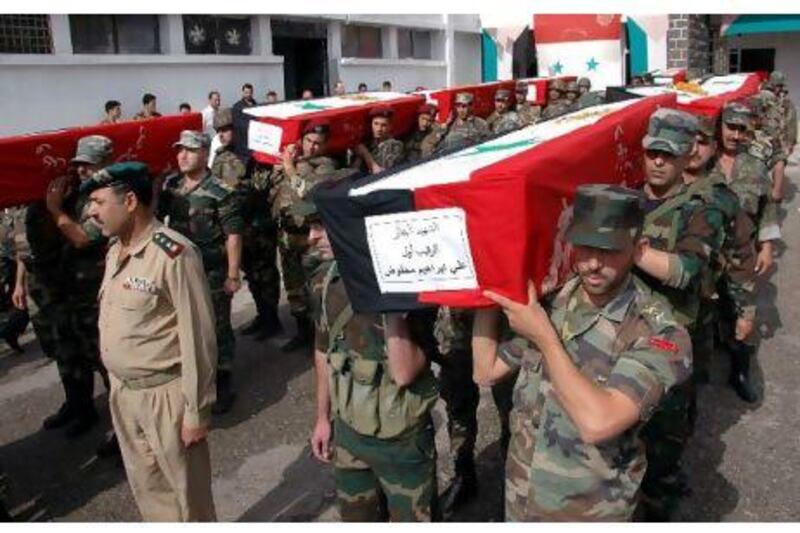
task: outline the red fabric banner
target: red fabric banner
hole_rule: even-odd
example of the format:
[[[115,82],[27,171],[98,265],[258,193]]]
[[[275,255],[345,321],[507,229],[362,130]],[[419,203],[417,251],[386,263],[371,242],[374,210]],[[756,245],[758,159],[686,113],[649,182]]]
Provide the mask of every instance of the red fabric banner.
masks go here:
[[[131,121],[114,124],[83,127],[4,138],[0,139],[0,200],[0,208],[32,202],[43,199],[48,182],[65,173],[69,160],[74,156],[78,139],[91,135],[104,135],[114,142],[113,162],[133,160],[142,161],[148,165],[152,174],[157,175],[175,167],[175,153],[172,144],[178,140],[181,131],[187,129],[202,130],[202,116],[198,113],[185,115],[176,115],[140,121]]]
[[[537,44],[598,40],[616,40],[621,38],[621,15],[603,14],[568,14],[556,15],[552,14],[542,15],[536,14],[533,19],[534,36]]]
[[[331,127],[327,148],[329,153],[336,154],[342,153],[362,142],[366,142],[371,134],[369,112],[376,107],[388,107],[394,110],[393,125],[393,136],[398,137],[406,135],[416,126],[416,114],[418,107],[426,102],[422,95],[409,95],[386,101],[376,101],[372,103],[335,109],[329,109],[301,114],[287,118],[257,117],[253,120],[281,128],[280,150],[290,144],[298,143],[302,137],[302,132],[308,122],[314,119],[325,119],[330,121]],[[279,155],[253,150],[253,157],[258,161],[265,164],[279,164],[281,160]]]
[[[464,208],[471,252],[475,265],[479,287],[475,290],[420,292],[419,301],[457,307],[477,307],[491,304],[481,294],[482,290],[490,289],[521,302],[527,300],[527,281],[532,278],[540,292],[550,292],[562,284],[570,274],[569,247],[562,239],[571,215],[570,205],[577,186],[587,183],[614,183],[638,186],[643,180],[641,139],[645,134],[649,117],[657,107],[676,107],[676,98],[673,93],[641,99],[600,119],[595,123],[551,140],[497,163],[473,172],[469,181],[421,188],[413,193],[416,210],[456,207]]]

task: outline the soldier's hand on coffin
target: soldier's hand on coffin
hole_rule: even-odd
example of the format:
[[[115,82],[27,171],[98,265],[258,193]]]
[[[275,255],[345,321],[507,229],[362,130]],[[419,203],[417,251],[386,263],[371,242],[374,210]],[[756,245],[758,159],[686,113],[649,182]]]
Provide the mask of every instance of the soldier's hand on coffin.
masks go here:
[[[529,280],[528,287],[528,303],[524,304],[516,302],[491,291],[484,291],[484,296],[500,305],[507,318],[512,329],[522,336],[539,345],[546,341],[558,338],[547,313],[539,303],[534,283]]]
[[[46,205],[48,210],[52,213],[60,213],[64,198],[67,194],[69,182],[70,180],[68,176],[60,176],[51,182],[48,187],[46,195]]]
[[[735,326],[735,339],[738,341],[743,341],[747,339],[752,332],[754,325],[753,320],[742,318],[737,318]]]

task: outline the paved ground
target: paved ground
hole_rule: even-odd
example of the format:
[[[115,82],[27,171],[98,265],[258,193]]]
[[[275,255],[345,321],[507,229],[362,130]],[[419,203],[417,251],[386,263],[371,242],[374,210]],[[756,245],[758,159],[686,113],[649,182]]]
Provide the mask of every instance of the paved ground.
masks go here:
[[[800,464],[797,460],[800,429],[796,406],[800,403],[800,366],[796,355],[800,349],[800,309],[794,299],[800,295],[800,253],[795,235],[800,234],[800,200],[793,189],[784,213],[783,232],[788,248],[781,250],[780,267],[764,285],[760,305],[764,339],[754,373],[765,398],[755,407],[744,406],[725,384],[727,365],[724,356],[716,357],[712,383],[701,389],[697,431],[685,461],[693,493],[683,504],[678,519],[694,521],[783,521],[800,519]],[[311,459],[307,443],[313,417],[313,377],[310,358],[297,354],[282,354],[277,348],[284,336],[260,345],[240,336],[236,366],[239,399],[232,411],[217,420],[211,438],[214,490],[219,518],[226,521],[289,521],[336,520],[331,471]],[[121,466],[115,460],[97,460],[92,452],[103,435],[103,427],[71,443],[58,434],[41,430],[42,419],[59,407],[62,397],[55,366],[43,357],[36,341],[28,335],[25,355],[19,356],[0,351],[0,461],[8,477],[8,503],[18,520],[135,521],[139,518]],[[501,517],[502,467],[498,451],[498,424],[490,393],[483,391],[479,414],[478,467],[482,488],[479,501],[455,518],[464,521],[497,520]],[[440,467],[439,486],[444,490],[451,475],[445,431],[437,433]],[[249,295],[244,290],[235,300],[234,325],[239,328],[255,314]],[[107,428],[106,395],[98,381],[97,405],[102,408],[103,424]],[[800,183],[800,171],[795,162],[788,171],[793,182]],[[435,421],[441,429],[445,418],[440,404],[436,406]]]

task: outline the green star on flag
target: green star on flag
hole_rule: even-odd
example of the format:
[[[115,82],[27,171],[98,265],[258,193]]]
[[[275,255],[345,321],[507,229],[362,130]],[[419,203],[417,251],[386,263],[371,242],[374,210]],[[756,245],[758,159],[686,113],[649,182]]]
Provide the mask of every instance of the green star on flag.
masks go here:
[[[589,71],[596,71],[599,64],[595,59],[593,56],[587,63],[587,67]]]
[[[563,69],[563,64],[559,61],[549,67],[552,73],[557,74],[561,74]]]

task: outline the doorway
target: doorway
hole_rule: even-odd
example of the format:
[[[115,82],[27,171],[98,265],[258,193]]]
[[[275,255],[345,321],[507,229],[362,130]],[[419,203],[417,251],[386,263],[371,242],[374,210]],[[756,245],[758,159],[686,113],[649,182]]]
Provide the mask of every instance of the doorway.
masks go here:
[[[325,23],[318,23],[279,19],[271,19],[273,54],[284,57],[284,91],[286,100],[294,100],[300,98],[304,90],[310,89],[316,97],[326,96],[328,84],[327,29]]]

